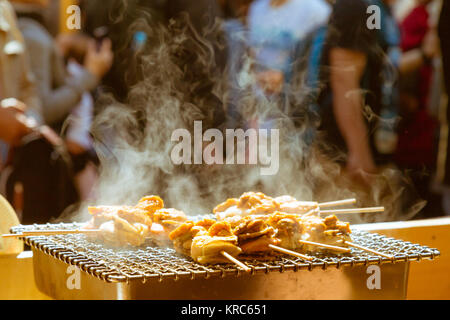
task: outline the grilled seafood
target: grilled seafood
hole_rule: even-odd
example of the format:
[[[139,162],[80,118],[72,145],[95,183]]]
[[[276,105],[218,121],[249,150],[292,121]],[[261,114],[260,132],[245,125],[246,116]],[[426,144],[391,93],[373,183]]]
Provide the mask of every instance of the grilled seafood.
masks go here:
[[[210,227],[207,233],[196,234],[192,240],[191,249],[191,258],[195,261],[202,264],[223,263],[228,263],[229,261],[222,254],[222,252],[226,252],[232,256],[238,256],[242,251],[238,244],[238,237],[233,234],[230,223],[225,222],[217,222]]]
[[[157,196],[145,196],[134,206],[107,206],[89,207],[88,210],[92,217],[85,228],[90,229],[98,229],[102,231],[100,237],[107,243],[120,246],[126,245],[141,246],[149,237],[161,245],[166,244],[170,241],[168,235],[171,231],[175,229],[182,223],[187,220],[186,215],[181,211],[169,208],[163,208],[164,204],[162,199]]]
[[[318,203],[309,201],[300,201],[290,196],[281,196],[276,198],[272,198],[260,192],[248,192],[243,194],[240,198],[233,198],[229,199],[215,207],[213,211],[218,220],[223,220],[237,216],[262,215],[271,214],[276,212],[280,212],[298,214],[304,214],[318,209]]]
[[[244,254],[267,254],[271,252],[269,245],[278,245],[281,241],[275,237],[276,232],[274,228],[267,224],[265,220],[261,218],[244,218],[242,222],[235,228],[234,228],[233,232],[238,238],[239,247],[241,248]]]

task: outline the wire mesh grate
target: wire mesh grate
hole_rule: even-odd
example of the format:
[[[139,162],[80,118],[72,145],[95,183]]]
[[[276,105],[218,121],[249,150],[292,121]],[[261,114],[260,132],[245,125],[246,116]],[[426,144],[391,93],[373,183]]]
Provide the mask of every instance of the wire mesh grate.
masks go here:
[[[147,281],[152,280],[162,281],[168,279],[177,280],[181,278],[194,279],[201,277],[205,278],[214,277],[238,276],[244,272],[232,264],[200,265],[188,257],[179,254],[171,247],[158,247],[149,241],[140,247],[132,247],[116,248],[107,246],[103,243],[90,240],[84,235],[78,234],[69,235],[41,236],[25,237],[24,241],[30,246],[54,257],[68,264],[77,266],[82,270],[95,277],[107,282]],[[363,246],[394,256],[393,259],[384,258],[352,247],[351,253],[343,255],[336,255],[320,253],[311,254],[314,258],[311,262],[298,258],[281,254],[266,260],[245,257],[241,260],[252,269],[251,274],[307,270],[312,270],[316,268],[326,269],[331,267],[340,268],[344,266],[351,266],[416,261],[424,259],[433,259],[439,256],[440,252],[435,249],[372,233],[352,229],[352,241]],[[54,224],[23,226],[18,226],[11,229],[13,233],[36,230],[69,230],[81,228],[81,224],[62,224]]]

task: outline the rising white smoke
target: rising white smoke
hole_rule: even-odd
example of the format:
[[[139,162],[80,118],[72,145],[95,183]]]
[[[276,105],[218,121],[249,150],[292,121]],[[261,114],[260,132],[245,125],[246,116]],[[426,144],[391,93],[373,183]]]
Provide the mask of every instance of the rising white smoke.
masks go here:
[[[223,71],[216,64],[216,49],[224,47],[220,21],[212,21],[200,36],[185,17],[166,26],[148,24],[142,21],[130,26],[130,30],[146,30],[155,41],[135,57],[144,78],[130,88],[127,104],[118,103],[108,96],[101,99],[104,106],[95,119],[93,132],[101,162],[99,182],[96,188],[96,200],[88,204],[82,204],[75,220],[82,221],[87,220],[86,206],[100,204],[134,204],[145,194],[157,194],[163,198],[167,207],[175,207],[191,215],[210,213],[215,205],[231,197],[237,197],[245,191],[261,191],[271,196],[288,194],[303,200],[328,201],[356,197],[360,206],[384,205],[387,209],[384,214],[346,217],[353,222],[409,219],[420,210],[423,205],[412,193],[406,201],[407,179],[398,171],[393,168],[384,169],[381,174],[371,177],[370,186],[359,185],[345,175],[338,162],[344,158],[344,154],[337,154],[331,159],[325,157],[314,144],[312,148],[305,138],[315,119],[304,106],[294,117],[286,115],[287,107],[279,108],[277,102],[252,95],[255,80],[250,67],[252,58],[244,56],[244,66],[238,74],[231,74],[237,81],[232,82],[239,86],[241,115],[247,121],[257,118],[275,119],[272,125],[280,130],[280,164],[278,174],[271,176],[261,176],[258,165],[187,165],[177,166],[172,163],[170,156],[174,144],[171,140],[172,131],[182,128],[192,131],[195,120],[203,121],[204,130],[216,126],[214,120],[218,109],[226,111],[230,90],[228,68]],[[299,85],[284,106],[303,105],[310,91],[299,76]],[[320,140],[320,132],[316,138]]]

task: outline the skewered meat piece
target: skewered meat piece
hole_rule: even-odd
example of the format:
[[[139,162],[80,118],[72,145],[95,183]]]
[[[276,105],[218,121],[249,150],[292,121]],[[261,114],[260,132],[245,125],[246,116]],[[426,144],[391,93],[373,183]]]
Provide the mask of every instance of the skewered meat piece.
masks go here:
[[[242,251],[237,245],[237,236],[219,237],[213,237],[205,235],[195,237],[192,241],[191,252],[191,256],[193,260],[201,264],[229,263],[229,260],[222,256],[221,252],[226,252],[232,256],[238,256]]]
[[[117,212],[117,216],[126,220],[131,223],[132,223],[136,222],[144,225],[151,226],[152,222],[152,220],[148,215],[146,211],[138,207],[130,207],[128,208],[120,208]]]
[[[212,219],[206,218],[204,219],[199,221],[195,223],[195,226],[203,227],[207,230],[209,230],[211,226],[218,222],[217,221]]]
[[[145,241],[149,234],[149,229],[148,225],[146,225],[139,223],[132,223],[132,224],[128,221],[119,217],[114,218],[114,223],[116,235],[120,243],[124,243],[129,244],[133,246],[138,246],[142,245]]]
[[[194,226],[194,222],[190,221],[187,221],[174,230],[169,234],[169,239],[173,241],[174,248],[178,252],[185,255],[190,255],[190,249],[192,242],[193,237],[191,234],[192,227]]]
[[[242,194],[240,198],[235,198],[227,199],[224,203],[220,204],[214,208],[213,213],[224,212],[232,207],[236,207],[242,211],[246,211],[247,214],[252,214],[245,210],[254,210],[254,214],[257,214],[259,212],[263,213],[267,213],[267,211],[272,211],[272,209],[276,204],[273,198],[269,197],[264,194],[260,192],[247,192]]]
[[[221,221],[214,223],[208,230],[208,234],[211,236],[232,236],[234,235],[230,224],[225,221]]]
[[[242,223],[244,219],[255,219],[260,217],[262,216],[254,216],[256,215],[246,216],[244,217],[240,215],[235,215],[237,216],[232,216],[228,217],[221,221],[225,221],[228,222],[231,226],[232,229],[234,229]]]
[[[293,197],[287,195],[274,198],[269,197],[262,193],[248,192],[242,195],[239,199],[235,198],[229,199],[223,203],[215,207],[213,211],[215,213],[218,220],[223,220],[237,216],[260,215],[271,214],[278,211],[280,212],[296,214],[304,214],[308,213],[318,215],[318,211],[319,207],[317,202],[307,201],[299,201]]]
[[[88,207],[88,211],[92,216],[91,220],[87,223],[86,228],[89,229],[98,229],[104,222],[112,221],[114,216],[117,216],[117,212],[122,209],[130,209],[133,207],[127,206],[99,206],[95,207]]]
[[[188,219],[187,218],[184,212],[171,208],[164,208],[156,211],[153,215],[153,223],[150,230],[152,239],[160,246],[167,246],[170,241],[169,234],[180,226],[184,222]]]
[[[107,206],[89,207],[88,210],[92,217],[91,221],[85,227],[89,229],[99,229],[103,231],[101,236],[105,242],[117,245],[124,245],[129,244],[137,246],[142,245],[149,236],[154,238],[162,244],[167,239],[167,230],[174,230],[185,217],[183,212],[173,209],[162,209],[164,204],[161,198],[157,196],[147,196],[142,198],[136,206]],[[160,224],[153,223],[152,218],[155,216]],[[169,218],[173,220],[165,220]]]
[[[279,246],[289,250],[298,250],[301,246],[298,241],[302,238],[303,225],[300,219],[300,215],[281,213],[283,212],[277,212],[267,217],[267,223],[273,227],[277,231],[275,237],[280,240]]]
[[[277,209],[278,204],[274,200],[273,198],[269,197],[262,193],[249,192],[242,195],[239,201],[238,206],[247,210],[247,215],[252,215],[265,214],[270,213]]]
[[[242,251],[238,246],[238,237],[233,234],[229,223],[221,221],[216,223],[211,226],[207,233],[198,234],[193,238],[191,248],[191,255],[192,259],[201,264],[220,263],[226,263],[230,262],[226,258],[222,256],[221,252],[226,252],[232,256],[238,256]]]
[[[103,215],[107,216],[113,214],[114,214],[120,209],[128,209],[133,207],[131,206],[98,206],[94,207],[90,206],[92,207],[88,207],[88,211],[92,216]]]
[[[287,203],[297,201],[297,199],[291,196],[287,195],[282,195],[284,196],[280,196],[273,199],[279,203]]]
[[[139,208],[134,207],[130,206],[99,206],[97,207],[89,207],[88,210],[92,217],[91,221],[88,224],[88,228],[94,229],[100,227],[104,223],[112,220],[116,217],[123,218],[131,223],[135,223],[135,222],[150,226],[151,226],[152,222],[151,218],[148,216],[146,211]]]
[[[242,195],[239,199],[229,199],[225,202],[217,206],[213,211],[215,213],[218,220],[223,220],[226,218],[238,215],[244,216],[251,215],[259,215],[271,213],[278,209],[278,203],[274,199],[263,194],[264,193],[247,192]]]
[[[231,207],[236,206],[238,205],[239,201],[239,199],[235,198],[232,198],[228,199],[224,202],[218,205],[213,209],[213,213],[217,213],[220,212],[220,213],[224,212]]]
[[[337,215],[329,215],[331,216],[327,216],[324,220],[325,225],[327,226],[327,230],[337,230],[341,233],[343,234],[347,234],[351,233],[350,224],[347,222],[343,222],[339,220],[336,216]]]
[[[116,246],[124,246],[126,245],[139,246],[143,244],[149,234],[149,226],[137,222],[132,224],[126,220],[120,217],[114,216],[112,220],[104,223],[100,225],[99,230],[101,230],[100,237],[105,243]]]
[[[145,239],[142,240],[140,232],[144,227],[135,228],[131,223],[139,223],[144,222],[151,225],[151,219],[146,214],[130,206],[99,206],[97,207],[89,207],[88,210],[92,217],[90,221],[85,225],[84,229],[98,229],[102,231],[100,234],[100,239],[109,244],[114,245],[126,245],[130,244],[135,245],[140,245]],[[137,213],[137,217],[130,222],[127,221],[126,218],[131,218],[133,213]],[[147,228],[144,233],[148,232],[148,224]],[[136,233],[133,238],[132,232]],[[96,240],[93,236],[92,240]]]
[[[314,209],[318,209],[318,204],[317,202],[307,201],[299,201],[296,199],[290,196],[285,195],[285,196],[278,197],[274,199],[278,204],[280,212],[298,214],[304,214]]]
[[[199,235],[207,235],[207,228],[210,228],[206,225],[201,225],[204,223],[195,223],[192,221],[187,221],[171,232],[169,235],[170,241],[172,239],[175,250],[180,253],[191,257],[191,250],[192,242],[193,238]]]
[[[87,229],[98,229],[102,231],[100,237],[105,242],[111,245],[120,246],[128,245],[139,246],[143,244],[150,233],[150,228],[152,225],[152,221],[146,211],[140,208],[129,206],[99,206],[97,207],[89,207],[88,211],[92,214],[92,218],[85,227]]]
[[[245,254],[267,254],[272,251],[268,245],[278,245],[280,241],[276,238],[274,238],[275,232],[274,228],[270,226],[265,222],[263,218],[244,218],[240,224],[235,228],[233,232],[238,238],[239,246]]]
[[[138,208],[145,210],[150,216],[151,217],[156,211],[161,209],[164,208],[164,203],[162,199],[158,196],[152,195],[150,196],[146,196],[140,199],[140,200],[136,206]]]
[[[162,221],[169,221],[167,220],[173,221],[184,222],[188,219],[185,213],[179,210],[171,208],[163,208],[156,211],[155,211],[152,217],[153,217],[153,222],[158,223]]]
[[[311,216],[302,218],[304,226],[304,231],[302,235],[302,240],[320,243],[335,246],[346,247],[345,241],[351,241],[351,231],[349,223],[342,222],[334,215],[323,218]],[[304,251],[324,251],[333,252],[331,249],[321,249],[314,246],[304,245]]]
[[[166,231],[163,225],[159,223],[154,223],[151,225],[150,232],[150,238],[159,246],[167,246],[169,242],[169,239]]]

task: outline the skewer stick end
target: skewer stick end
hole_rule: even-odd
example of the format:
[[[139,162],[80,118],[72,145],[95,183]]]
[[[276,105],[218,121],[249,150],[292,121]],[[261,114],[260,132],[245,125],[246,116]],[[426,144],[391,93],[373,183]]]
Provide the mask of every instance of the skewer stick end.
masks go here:
[[[394,260],[395,256],[377,251],[360,245],[354,243],[349,241],[345,241],[344,243],[351,247],[368,252],[384,257],[391,260]]]
[[[269,247],[270,248],[276,251],[289,255],[295,256],[308,261],[312,261],[314,259],[313,257],[298,253],[298,252],[290,250],[270,244]]]
[[[225,251],[221,251],[221,254],[231,262],[232,262],[243,269],[246,272],[251,272],[252,270],[251,268],[247,266],[243,263]]]

